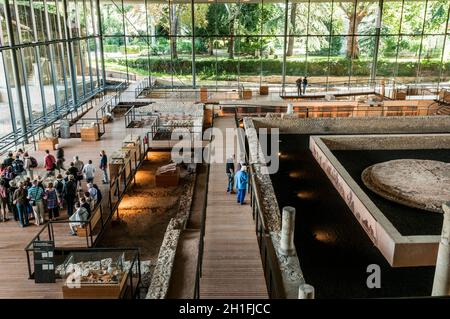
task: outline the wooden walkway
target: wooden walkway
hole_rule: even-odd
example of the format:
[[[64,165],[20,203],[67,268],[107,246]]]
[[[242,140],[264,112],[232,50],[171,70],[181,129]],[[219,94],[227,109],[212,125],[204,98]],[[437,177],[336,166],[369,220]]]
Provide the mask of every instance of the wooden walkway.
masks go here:
[[[210,167],[204,241],[204,251],[202,267],[202,277],[200,283],[200,298],[244,298],[249,299],[268,298],[266,284],[253,220],[248,197],[245,205],[237,205],[236,196],[226,193],[227,177],[225,173],[225,164],[219,163],[213,163]],[[235,124],[233,118],[217,118],[214,126],[222,130],[225,137],[225,128],[234,128]],[[216,156],[226,153],[219,143],[213,141],[214,152]],[[230,144],[234,141],[226,141]]]

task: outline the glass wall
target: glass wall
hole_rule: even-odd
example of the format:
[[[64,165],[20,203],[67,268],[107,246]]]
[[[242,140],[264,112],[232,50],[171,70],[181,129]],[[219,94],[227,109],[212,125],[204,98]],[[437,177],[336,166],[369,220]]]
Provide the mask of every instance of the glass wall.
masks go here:
[[[194,87],[204,86],[234,88],[241,84],[252,86],[268,85],[281,87],[294,86],[297,77],[308,76],[311,84],[324,84],[382,78],[391,79],[404,83],[434,83],[441,85],[450,81],[449,0],[207,0],[9,0],[0,0],[0,66],[3,70],[0,80],[0,110],[9,112],[0,112],[1,136],[54,115],[66,105],[82,101],[93,92],[103,88],[103,73],[109,79],[133,81],[147,75],[157,76],[158,84],[169,86]]]
[[[236,86],[241,84],[258,86],[262,84],[279,85],[292,85],[298,77],[308,75],[311,83],[345,82],[379,78],[392,78],[404,83],[448,82],[449,59],[448,26],[450,0],[290,0],[286,1],[260,0],[233,1],[221,0],[175,0],[161,1],[101,0],[104,32],[105,60],[108,70],[122,72],[130,78],[152,74],[158,78],[160,84],[182,86]]]
[[[78,106],[103,86],[98,68],[101,63],[100,49],[97,43],[100,38],[98,17],[93,17],[97,10],[97,0],[48,0],[44,1],[34,0],[0,0],[0,7],[0,113],[0,137],[30,130],[56,119],[60,113]]]

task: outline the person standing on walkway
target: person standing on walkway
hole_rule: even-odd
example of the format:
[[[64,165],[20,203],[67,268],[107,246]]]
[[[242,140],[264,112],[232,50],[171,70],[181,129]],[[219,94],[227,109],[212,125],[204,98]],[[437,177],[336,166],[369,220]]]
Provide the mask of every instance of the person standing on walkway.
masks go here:
[[[246,166],[242,166],[240,171],[237,172],[235,176],[235,181],[237,192],[237,202],[242,205],[244,204],[245,197],[247,188],[248,180],[247,168]]]
[[[227,159],[226,164],[226,172],[228,179],[227,193],[233,194],[234,192],[234,186],[233,188],[234,182],[234,175],[235,171],[234,162],[234,154]]]
[[[103,172],[103,184],[109,184],[108,174],[107,169],[108,171],[108,163],[107,156],[104,150],[102,150],[100,154],[101,159],[100,160],[100,168]]]
[[[35,159],[30,156],[29,156],[28,152],[25,152],[24,155],[23,160],[24,164],[24,168],[27,176],[32,180],[34,179],[33,172],[34,168],[37,166],[35,160]]]
[[[58,197],[56,189],[53,187],[53,183],[50,182],[44,194],[47,203],[47,207],[49,215],[49,219],[53,221],[59,216]]]
[[[296,80],[297,92],[298,96],[301,96],[302,94],[302,79],[301,77]]]
[[[307,94],[306,93],[306,88],[308,84],[308,81],[306,75],[303,79],[302,83],[303,87],[303,95]]]
[[[3,163],[2,163],[5,168],[11,166],[14,160],[13,154],[12,152],[8,152],[8,154],[6,158],[4,159]]]
[[[21,227],[25,227],[29,224],[27,210],[28,201],[27,196],[27,191],[24,186],[23,182],[20,182],[13,196],[13,204],[17,207],[17,211],[19,220]]]
[[[6,181],[3,179],[1,179],[0,182],[0,210],[2,210],[2,222],[5,222],[9,220],[7,217],[9,209],[8,208],[8,189],[6,186]]]
[[[60,208],[62,209],[64,205],[63,194],[64,187],[65,183],[65,181],[62,175],[60,174],[58,174],[56,180],[54,184],[54,187],[56,191],[57,197],[57,203],[59,207]]]
[[[45,221],[45,213],[43,200],[44,194],[44,190],[40,187],[37,179],[33,180],[32,185],[28,190],[28,197],[27,197],[34,213],[35,219],[35,224],[39,226],[39,225],[44,223]]]
[[[12,165],[13,171],[16,176],[22,176],[25,172],[24,166],[24,162],[21,160],[19,155],[16,155],[16,159],[13,161]]]
[[[91,183],[93,183],[95,174],[95,168],[93,164],[92,165],[92,160],[89,160],[87,165],[84,166],[82,171],[88,184]]]
[[[56,161],[55,157],[52,154],[51,155],[49,150],[47,150],[45,151],[46,155],[44,159],[44,168],[46,169],[47,173],[46,172],[46,177],[50,176],[54,176],[54,172],[56,168]]]
[[[64,157],[64,149],[58,145],[56,155],[56,168],[58,171],[58,173],[61,173],[61,170],[66,170],[64,167],[65,158]]]
[[[73,161],[74,165],[77,169],[77,172],[75,176],[76,178],[76,180],[80,188],[81,188],[81,182],[83,179],[83,173],[82,171],[84,166],[84,162],[80,160],[78,156],[75,156]]]
[[[76,183],[75,178],[73,175],[69,175],[68,181],[64,186],[63,192],[63,196],[67,206],[67,213],[69,217],[73,215],[74,205],[77,194],[77,181]]]

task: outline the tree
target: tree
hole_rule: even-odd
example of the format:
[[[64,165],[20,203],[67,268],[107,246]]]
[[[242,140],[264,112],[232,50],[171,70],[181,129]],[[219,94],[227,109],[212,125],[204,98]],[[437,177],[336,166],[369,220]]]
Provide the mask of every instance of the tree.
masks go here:
[[[366,2],[358,1],[356,4],[356,9],[353,2],[349,3],[339,2],[339,6],[349,21],[349,33],[355,35],[352,37],[347,37],[346,54],[347,58],[358,59],[359,55],[358,35],[358,28],[361,22],[371,11],[372,6],[370,2]]]
[[[289,36],[287,49],[286,56],[292,56],[293,54],[294,45],[295,39],[293,35],[295,34],[296,23],[297,7],[297,3],[293,2],[291,6],[290,18],[289,23]]]

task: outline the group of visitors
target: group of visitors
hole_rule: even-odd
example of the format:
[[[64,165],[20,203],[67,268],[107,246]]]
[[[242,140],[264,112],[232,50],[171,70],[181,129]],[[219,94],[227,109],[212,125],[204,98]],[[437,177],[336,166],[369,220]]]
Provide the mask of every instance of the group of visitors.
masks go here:
[[[80,160],[78,156],[74,156],[73,160],[67,169],[64,166],[65,159],[64,156],[64,152],[62,148],[57,148],[56,158],[51,154],[49,150],[44,151],[46,154],[44,158],[44,167],[47,172],[46,176],[54,176],[57,169],[61,175],[61,170],[65,171],[74,176],[78,184],[81,185],[81,181],[85,178],[88,183],[93,182],[95,174],[95,168],[91,159],[87,164]],[[99,167],[103,173],[103,184],[109,184],[108,171],[107,173],[108,165],[107,155],[103,149],[100,154],[100,163]]]
[[[308,81],[307,76],[302,77],[304,78],[301,77],[296,80],[297,91],[299,96],[307,94],[306,93],[306,88],[308,84]]]
[[[42,225],[45,221],[45,215],[47,211],[50,220],[55,220],[59,215],[59,207],[55,204],[57,197],[56,189],[54,187],[53,183],[49,183],[45,187],[40,176],[32,180],[28,177],[17,183],[15,179],[9,180],[2,175],[0,179],[0,198],[2,214],[2,221],[5,222],[9,220],[8,213],[12,213],[15,221],[19,221],[21,227],[28,226],[31,219],[34,219],[35,225]]]
[[[227,193],[234,194],[234,186],[237,191],[237,203],[244,205],[244,202],[247,189],[248,181],[247,165],[245,160],[241,159],[237,166],[236,172],[234,164],[235,159],[234,155],[227,158],[226,165],[226,172],[228,179]]]
[[[46,150],[44,160],[45,177],[54,176],[57,169],[58,173],[55,181],[44,184],[44,179],[40,176],[34,177],[33,171],[38,165],[36,159],[20,149],[14,154],[10,151],[2,163],[0,173],[0,200],[1,222],[9,221],[8,214],[12,214],[22,227],[29,225],[29,221],[33,219],[36,225],[42,225],[46,220],[45,216],[48,215],[48,220],[55,220],[60,214],[60,210],[66,208],[69,219],[74,222],[69,223],[71,235],[76,235],[75,228],[84,224],[80,222],[88,220],[97,203],[101,203],[102,195],[100,189],[94,182],[96,169],[91,159],[85,164],[76,155],[67,170],[64,166],[65,161],[63,148],[58,147],[55,156]],[[103,183],[109,183],[107,171],[107,157],[104,150],[100,154],[100,168],[103,172]],[[81,181],[85,179],[87,188],[83,190]],[[22,179],[15,179],[18,175]],[[66,172],[63,177],[62,171]]]

